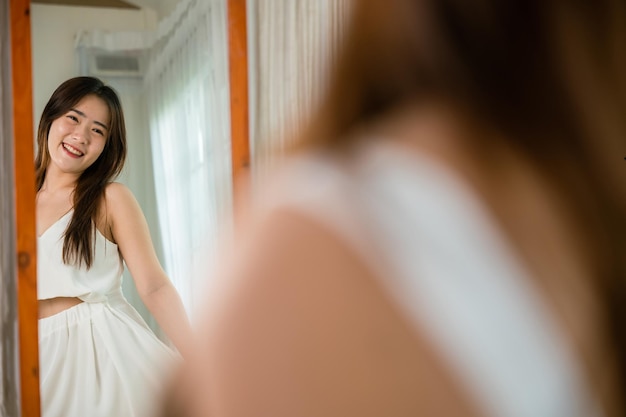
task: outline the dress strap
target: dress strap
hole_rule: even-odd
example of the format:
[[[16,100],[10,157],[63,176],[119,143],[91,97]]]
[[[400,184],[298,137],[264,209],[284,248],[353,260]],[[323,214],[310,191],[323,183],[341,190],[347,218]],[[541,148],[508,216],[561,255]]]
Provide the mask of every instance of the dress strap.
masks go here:
[[[415,325],[430,337],[469,391],[483,406],[487,415],[513,417],[541,416],[564,417],[601,415],[581,377],[578,363],[550,312],[542,302],[524,266],[483,205],[463,182],[444,167],[426,157],[405,157],[380,150],[365,156],[356,187],[360,193],[360,206],[366,214],[368,226],[373,235],[369,237],[386,257],[387,273],[380,274],[381,281]]]

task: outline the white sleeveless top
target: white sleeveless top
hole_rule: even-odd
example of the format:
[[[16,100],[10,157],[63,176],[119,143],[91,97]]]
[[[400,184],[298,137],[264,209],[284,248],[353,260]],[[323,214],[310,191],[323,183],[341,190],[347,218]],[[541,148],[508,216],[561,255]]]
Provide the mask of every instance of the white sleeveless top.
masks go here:
[[[489,417],[582,417],[601,415],[582,376],[580,364],[548,309],[543,303],[526,270],[480,200],[470,192],[471,188],[445,167],[424,156],[403,154],[400,150],[374,144],[364,149],[351,166],[338,164],[328,157],[320,156],[292,161],[281,175],[264,202],[267,210],[288,206],[300,211],[330,227],[369,264],[379,278],[383,288],[412,322],[432,340],[468,391]]]
[[[72,209],[45,231],[37,240],[38,245],[37,250],[37,291],[39,300],[48,299],[56,297],[76,297],[87,302],[104,302],[111,296],[121,294],[122,275],[124,267],[116,244],[109,241],[96,229],[95,234],[95,247],[92,266],[88,270],[84,265],[80,267],[64,264],[62,260],[64,233],[74,211]]]

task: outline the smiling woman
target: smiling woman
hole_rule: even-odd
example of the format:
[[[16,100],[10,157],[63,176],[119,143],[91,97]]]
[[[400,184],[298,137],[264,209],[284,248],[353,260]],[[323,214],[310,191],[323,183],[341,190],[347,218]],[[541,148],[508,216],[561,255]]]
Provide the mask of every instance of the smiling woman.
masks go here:
[[[94,95],[88,95],[79,101],[76,106],[69,109],[66,114],[54,120],[50,126],[47,143],[49,156],[55,163],[57,167],[65,171],[80,170],[90,166],[100,155],[104,149],[108,132],[106,125],[109,124],[109,111],[107,106],[101,99]],[[38,195],[40,199],[44,192],[43,188]]]
[[[186,352],[190,329],[180,298],[159,263],[152,244],[145,219],[132,193],[123,184],[112,182],[123,167],[126,154],[125,124],[120,102],[114,90],[93,77],[76,77],[65,82],[55,90],[43,112],[38,132],[37,175],[38,275],[40,369],[42,410],[44,416],[74,416],[149,415],[153,400],[160,390],[160,383],[178,356],[158,339],[122,294],[121,287],[124,263],[128,266],[143,301],[182,354]]]

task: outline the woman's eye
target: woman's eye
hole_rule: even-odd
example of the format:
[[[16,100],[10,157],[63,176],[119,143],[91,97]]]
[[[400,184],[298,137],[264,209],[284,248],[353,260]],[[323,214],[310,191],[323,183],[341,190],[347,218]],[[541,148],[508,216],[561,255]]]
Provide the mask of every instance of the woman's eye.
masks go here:
[[[102,136],[104,136],[104,132],[102,130],[98,129],[93,129],[94,132]]]
[[[71,115],[67,115],[67,118],[71,119],[73,121],[78,122],[78,118],[76,116],[69,114]]]

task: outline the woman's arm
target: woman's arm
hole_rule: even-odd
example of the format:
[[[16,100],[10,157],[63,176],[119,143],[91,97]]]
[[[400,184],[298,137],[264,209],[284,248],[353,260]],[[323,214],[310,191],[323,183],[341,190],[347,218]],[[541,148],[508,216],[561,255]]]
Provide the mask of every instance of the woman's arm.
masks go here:
[[[119,249],[133,279],[140,297],[161,328],[183,356],[187,357],[191,336],[191,326],[179,295],[164,271],[157,257],[150,235],[148,226],[142,211],[132,192],[125,186],[119,183],[111,183],[106,190],[106,215],[111,234]]]

